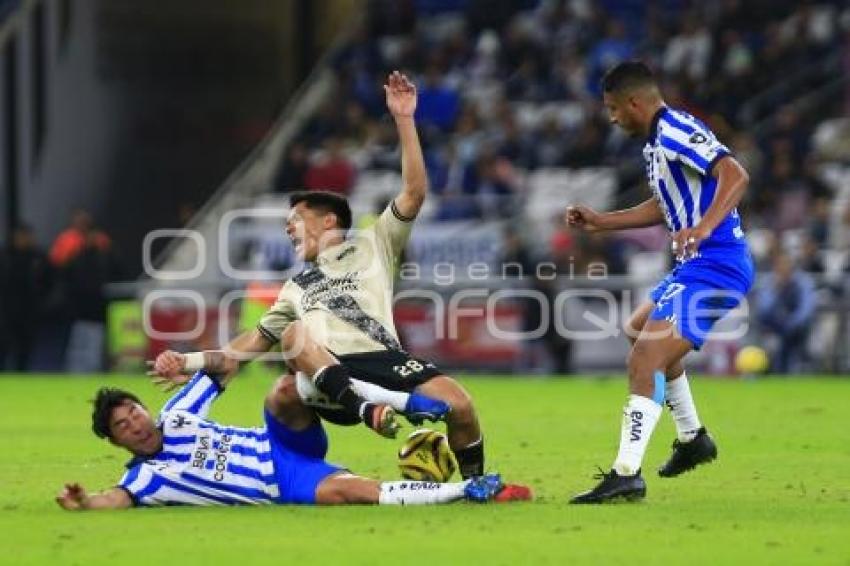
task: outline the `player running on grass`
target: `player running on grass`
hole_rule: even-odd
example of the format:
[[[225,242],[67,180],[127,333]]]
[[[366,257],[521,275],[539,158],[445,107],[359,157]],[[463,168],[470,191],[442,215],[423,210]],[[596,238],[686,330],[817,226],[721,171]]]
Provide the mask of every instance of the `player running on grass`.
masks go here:
[[[346,239],[353,220],[347,200],[335,194],[319,192],[293,194],[286,230],[300,257],[314,266],[285,283],[276,302],[254,329],[236,338],[222,351],[193,352],[187,355],[169,351],[161,354],[154,363],[153,373],[168,377],[204,369],[216,375],[236,371],[240,363],[258,357],[279,343],[290,367],[309,376],[317,389],[332,401],[345,407],[348,421],[362,421],[385,436],[394,436],[397,428],[390,405],[368,402],[351,382],[351,377],[395,391],[416,393],[426,397],[411,397],[409,411],[432,420],[445,416],[449,441],[464,478],[484,474],[484,453],[480,427],[470,397],[460,385],[428,362],[414,358],[403,350],[394,327],[392,315],[393,266],[404,247],[427,192],[427,175],[413,117],[417,101],[416,87],[403,75],[394,71],[385,87],[387,105],[396,123],[400,140],[403,188],[372,227]],[[443,403],[428,403],[430,396]]]
[[[754,281],[754,268],[736,208],[748,184],[748,174],[702,122],[686,113],[666,106],[650,69],[641,62],[625,62],[608,71],[603,80],[603,100],[612,122],[631,135],[647,138],[643,152],[649,184],[654,197],[633,208],[601,214],[584,206],[569,206],[565,217],[569,225],[589,231],[621,230],[665,223],[672,234],[672,249],[676,256],[676,265],[650,294],[650,301],[639,306],[627,324],[626,333],[633,346],[628,361],[630,395],[625,409],[618,454],[610,472],[602,474],[599,485],[574,497],[572,503],[598,503],[617,498],[637,499],[645,496],[646,486],[641,474],[641,463],[651,435],[660,416],[665,400],[674,418],[678,435],[671,457],[657,472],[663,477],[672,477],[716,458],[717,448],[698,417],[681,359],[692,349],[700,349],[712,324],[740,303]]]
[[[218,378],[199,372],[166,403],[155,421],[133,393],[101,387],[94,402],[92,428],[95,434],[132,453],[133,457],[117,486],[91,496],[77,483],[68,483],[56,498],[58,505],[69,510],[76,510],[169,505],[307,504],[425,504],[446,503],[464,499],[476,502],[526,500],[531,498],[530,488],[503,484],[496,473],[454,483],[403,481],[382,482],[357,476],[324,460],[328,447],[326,434],[314,412],[303,406],[293,406],[281,393],[282,380],[275,385],[265,401],[264,426],[255,429],[225,426],[206,418],[212,403],[221,394],[226,378]]]

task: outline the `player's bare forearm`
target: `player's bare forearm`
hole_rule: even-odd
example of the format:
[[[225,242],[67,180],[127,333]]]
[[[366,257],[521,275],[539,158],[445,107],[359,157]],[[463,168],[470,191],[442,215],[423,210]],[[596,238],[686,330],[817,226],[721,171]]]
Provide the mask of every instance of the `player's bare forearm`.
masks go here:
[[[271,349],[275,345],[258,330],[254,328],[241,334],[235,338],[222,350],[204,351],[204,369],[212,373],[218,374],[225,385],[240,368],[244,364],[257,358]]]
[[[599,223],[601,230],[621,230],[645,227],[661,224],[664,222],[664,216],[656,200],[651,198],[636,206],[631,208],[600,214]]]
[[[402,179],[403,183],[402,191],[395,199],[396,206],[400,214],[408,218],[416,217],[425,199],[427,193],[428,179],[421,147],[413,116],[409,117],[395,117],[401,148]]]
[[[76,511],[106,509],[126,509],[132,507],[132,500],[127,492],[123,489],[117,487],[96,494],[88,495],[82,487],[78,484],[66,484],[65,488],[56,498],[57,503],[64,509]]]
[[[386,96],[387,107],[395,120],[400,144],[403,187],[401,192],[394,201],[398,213],[407,218],[413,218],[417,216],[426,195],[428,181],[421,147],[414,119],[418,98],[416,87],[406,76],[397,71],[390,74],[384,87]]]
[[[201,352],[181,353],[168,350],[159,354],[155,361],[148,362],[152,368],[148,373],[156,384],[162,386],[167,390],[190,380],[188,374],[202,369],[218,378],[223,385],[229,382],[243,364],[256,358],[271,349],[274,344],[257,329],[253,329],[238,336],[221,350],[210,350]]]
[[[744,168],[732,156],[726,156],[716,163],[713,174],[718,180],[717,187],[713,201],[697,227],[701,231],[710,234],[734,208],[738,206],[745,192],[749,182],[749,176]]]

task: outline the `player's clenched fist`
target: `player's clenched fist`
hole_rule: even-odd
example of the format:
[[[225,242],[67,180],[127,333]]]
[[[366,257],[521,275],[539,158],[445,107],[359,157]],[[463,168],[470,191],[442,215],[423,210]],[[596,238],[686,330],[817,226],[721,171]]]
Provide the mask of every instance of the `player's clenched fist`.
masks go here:
[[[186,355],[169,350],[166,350],[157,356],[156,360],[152,364],[150,374],[171,378],[183,373],[185,368],[186,360]]]
[[[589,232],[599,231],[603,229],[600,225],[600,214],[592,209],[582,205],[567,206],[565,219],[568,226],[582,229]]]
[[[75,483],[71,484],[66,484],[61,492],[55,498],[56,502],[63,508],[67,510],[80,510],[85,508],[85,504],[87,499],[87,495],[83,487],[80,484]]]

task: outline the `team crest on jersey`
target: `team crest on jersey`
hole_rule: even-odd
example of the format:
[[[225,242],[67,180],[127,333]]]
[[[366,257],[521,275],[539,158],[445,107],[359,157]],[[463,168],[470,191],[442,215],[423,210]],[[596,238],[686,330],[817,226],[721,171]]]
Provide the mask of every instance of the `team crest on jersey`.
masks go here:
[[[185,417],[185,416],[178,414],[173,417],[170,424],[172,428],[178,429],[191,425],[194,421]]]

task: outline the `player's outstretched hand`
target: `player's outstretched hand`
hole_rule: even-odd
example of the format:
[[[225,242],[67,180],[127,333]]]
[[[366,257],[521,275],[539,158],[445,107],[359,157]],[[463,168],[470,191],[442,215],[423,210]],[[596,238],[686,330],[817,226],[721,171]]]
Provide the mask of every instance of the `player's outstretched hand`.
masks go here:
[[[695,257],[698,252],[700,244],[710,235],[698,227],[693,228],[686,228],[673,233],[671,247],[672,252],[678,261],[684,261]]]
[[[567,207],[566,211],[565,220],[569,227],[581,229],[588,232],[594,232],[603,230],[599,223],[600,214],[594,210],[584,205],[572,205]]]
[[[187,382],[191,378],[184,374],[186,359],[185,355],[174,351],[166,350],[157,356],[156,360],[147,362],[150,369],[147,373],[152,379],[155,385],[160,386],[164,391],[169,391]]]
[[[412,117],[415,113],[417,101],[417,93],[415,85],[404,75],[398,71],[394,71],[389,76],[384,88],[386,95],[386,100],[388,108],[392,115],[397,118],[404,117]]]
[[[84,488],[79,483],[67,483],[62,490],[55,498],[56,502],[63,508],[67,510],[80,510],[85,509],[85,504],[88,497]]]

